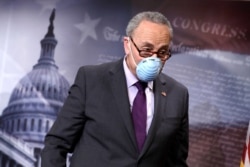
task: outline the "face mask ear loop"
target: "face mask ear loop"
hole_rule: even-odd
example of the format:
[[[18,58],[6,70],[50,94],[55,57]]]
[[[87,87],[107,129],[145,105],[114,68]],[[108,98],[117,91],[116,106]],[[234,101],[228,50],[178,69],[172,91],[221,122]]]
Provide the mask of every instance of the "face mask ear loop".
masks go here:
[[[134,57],[131,46],[131,42],[132,42],[129,36],[129,45],[130,53],[132,57],[134,65],[137,67],[137,65],[135,61]]]

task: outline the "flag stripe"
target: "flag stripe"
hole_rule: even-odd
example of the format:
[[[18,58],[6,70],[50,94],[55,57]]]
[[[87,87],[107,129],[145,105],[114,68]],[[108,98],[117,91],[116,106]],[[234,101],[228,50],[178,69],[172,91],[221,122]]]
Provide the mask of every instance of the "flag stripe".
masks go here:
[[[250,122],[249,120],[249,124],[246,137],[246,144],[245,142],[244,147],[241,159],[240,166],[241,167],[250,167]]]

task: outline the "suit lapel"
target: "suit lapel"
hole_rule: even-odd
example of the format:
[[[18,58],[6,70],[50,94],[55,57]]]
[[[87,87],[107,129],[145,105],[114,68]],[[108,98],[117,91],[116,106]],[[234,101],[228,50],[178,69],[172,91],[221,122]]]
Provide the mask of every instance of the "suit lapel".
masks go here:
[[[161,120],[160,122],[161,116],[161,112],[165,107],[166,106],[167,90],[166,81],[161,78],[161,76],[157,77],[154,83],[154,116],[145,142],[143,149],[139,157],[140,159],[152,143],[154,137],[157,130],[157,127],[159,127]]]
[[[115,102],[118,107],[118,109],[124,122],[125,127],[130,137],[131,141],[133,144],[135,151],[137,151],[137,147],[135,134],[132,121],[129,101],[128,96],[126,80],[124,71],[123,66],[123,60],[120,60],[111,68],[109,72],[111,83],[110,88],[111,86],[112,93],[115,99]],[[166,107],[167,89],[166,81],[159,75],[154,82],[154,115],[144,146],[138,158],[141,158],[150,146],[152,144],[156,131],[160,124],[161,115],[161,111]]]
[[[135,136],[132,119],[131,116],[130,106],[128,96],[126,80],[124,71],[123,66],[123,60],[119,60],[114,67],[112,67],[110,71],[109,70],[111,82],[110,88],[111,86],[112,93],[115,99],[116,105],[119,107],[118,112],[120,112],[120,113],[125,125],[125,127],[128,133],[136,151],[137,150],[137,146],[135,138]]]

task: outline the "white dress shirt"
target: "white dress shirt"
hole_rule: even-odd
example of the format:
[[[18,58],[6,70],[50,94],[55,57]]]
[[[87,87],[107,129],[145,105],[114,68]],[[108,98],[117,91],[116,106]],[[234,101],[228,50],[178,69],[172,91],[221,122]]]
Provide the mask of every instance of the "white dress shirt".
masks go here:
[[[129,98],[130,106],[130,110],[132,111],[133,102],[138,91],[138,90],[134,84],[139,81],[138,80],[134,75],[129,69],[126,62],[126,55],[123,62],[123,64],[127,85],[128,94]],[[151,82],[148,82],[148,85],[145,90],[147,105],[147,122],[146,131],[148,134],[148,131],[150,127],[153,117],[154,111],[154,102],[153,85],[153,81],[149,81]]]

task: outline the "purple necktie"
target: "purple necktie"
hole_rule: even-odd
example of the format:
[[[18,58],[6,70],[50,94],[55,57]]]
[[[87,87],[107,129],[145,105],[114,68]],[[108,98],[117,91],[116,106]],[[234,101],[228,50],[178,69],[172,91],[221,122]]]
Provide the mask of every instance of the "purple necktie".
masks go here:
[[[138,91],[138,92],[134,100],[132,110],[132,115],[134,126],[136,137],[139,152],[141,151],[146,138],[146,126],[147,116],[146,101],[145,88],[147,87],[147,83],[138,81],[138,82],[134,84],[137,87]]]

